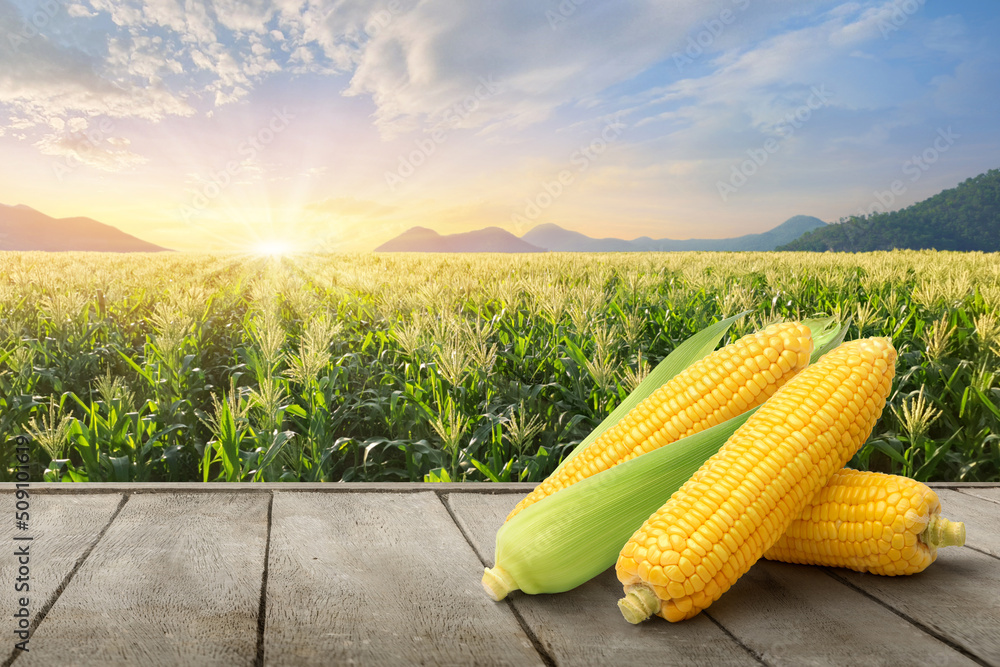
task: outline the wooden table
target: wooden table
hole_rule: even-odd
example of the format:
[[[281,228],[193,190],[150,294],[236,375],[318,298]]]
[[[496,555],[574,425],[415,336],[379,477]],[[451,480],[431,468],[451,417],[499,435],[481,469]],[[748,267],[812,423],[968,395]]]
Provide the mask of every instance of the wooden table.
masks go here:
[[[501,664],[516,665],[613,664],[642,665],[1000,665],[1000,485],[936,485],[947,517],[967,522],[967,547],[942,549],[937,562],[921,575],[899,578],[761,561],[710,609],[690,621],[674,625],[656,618],[636,627],[624,622],[615,604],[622,590],[611,571],[567,594],[534,596],[515,593],[499,604],[489,600],[479,585],[484,564],[492,564],[495,530],[529,485],[449,484],[284,484],[31,484],[29,530],[16,530],[13,519],[4,522],[6,544],[0,570],[5,665],[180,665]],[[17,564],[11,554],[24,543],[30,544],[30,638],[27,652],[14,650]],[[13,484],[1,485],[11,515],[14,511]]]

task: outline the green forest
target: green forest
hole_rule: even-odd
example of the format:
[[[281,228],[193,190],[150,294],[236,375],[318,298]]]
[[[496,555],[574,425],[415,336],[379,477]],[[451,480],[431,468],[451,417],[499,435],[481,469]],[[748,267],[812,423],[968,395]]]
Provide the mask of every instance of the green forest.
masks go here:
[[[968,179],[952,189],[946,190],[928,199],[897,211],[850,217],[839,222],[807,233],[791,243],[782,246],[777,250],[816,251],[840,251],[855,252],[900,249],[924,249],[995,252],[1000,250],[1000,169],[992,169],[984,174]]]

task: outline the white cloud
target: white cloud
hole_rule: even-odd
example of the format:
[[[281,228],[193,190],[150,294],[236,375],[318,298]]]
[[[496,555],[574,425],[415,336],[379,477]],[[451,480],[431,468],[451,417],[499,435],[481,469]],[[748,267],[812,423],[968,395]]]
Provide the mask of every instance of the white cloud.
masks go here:
[[[278,72],[349,76],[347,95],[372,98],[375,122],[384,138],[449,122],[449,128],[477,129],[489,137],[519,137],[516,131],[555,117],[566,132],[624,108],[630,124],[710,155],[740,152],[804,101],[813,85],[826,85],[836,95],[830,104],[843,112],[864,113],[915,105],[915,97],[929,93],[914,82],[910,60],[894,65],[884,52],[909,54],[929,49],[958,58],[967,40],[961,18],[929,19],[918,13],[887,41],[881,27],[893,11],[891,0],[748,0],[655,0],[621,0],[615,3],[523,0],[455,2],[440,0],[70,0],[41,29],[42,35],[14,45],[0,38],[0,108],[13,119],[4,126],[49,151],[63,145],[60,133],[76,119],[92,123],[102,118],[159,121],[172,116],[212,117],[217,107],[246,102],[261,82]],[[970,62],[934,79],[939,109],[953,112],[975,97],[976,86],[997,86],[989,66]],[[672,58],[728,9],[737,15],[688,67],[678,68]],[[0,0],[0,35],[20,33],[24,25],[23,2]],[[883,140],[902,118],[880,117],[853,134]],[[101,162],[133,167],[138,163],[124,155]],[[473,100],[468,111],[455,115],[456,105]],[[489,94],[479,94],[488,80]]]
[[[35,144],[42,154],[61,158],[68,167],[72,168],[78,163],[107,172],[119,172],[131,169],[147,162],[147,158],[139,155],[130,150],[131,142],[127,139],[119,137],[102,138],[98,133],[88,136],[83,132],[73,134],[47,134]]]
[[[67,12],[70,17],[77,18],[87,18],[95,16],[96,14],[82,4],[76,3],[67,5]]]
[[[533,0],[518,0],[501,3],[450,3],[440,0],[419,3],[409,11],[400,13],[371,36],[359,59],[347,94],[372,96],[378,106],[376,122],[389,135],[435,116],[474,92],[482,77],[492,77],[503,86],[504,92],[485,101],[462,124],[470,128],[496,124],[521,127],[546,119],[558,106],[579,100],[632,77],[666,57],[679,43],[692,23],[719,10],[697,0],[678,0],[665,12],[661,3],[641,0],[617,3],[612,7],[596,3],[562,4],[576,9],[564,17],[555,3],[538,3]]]
[[[895,43],[887,45],[879,26],[893,16],[892,2],[862,5],[854,2],[840,5],[806,25],[785,31],[755,43],[744,44],[713,57],[704,75],[684,79],[630,99],[629,115],[641,118],[640,125],[661,121],[677,124],[708,139],[731,135],[720,126],[720,120],[733,128],[767,134],[782,124],[787,117],[809,99],[815,89],[825,89],[830,95],[826,106],[854,112],[876,110],[890,114],[924,94],[909,62],[898,62],[879,54],[881,49],[897,48]],[[907,35],[898,35],[905,47]]]
[[[0,0],[0,34],[10,37],[0,41],[0,105],[6,105],[10,112],[29,119],[32,125],[48,126],[52,118],[67,118],[72,115],[145,118],[156,121],[168,115],[189,115],[194,111],[185,99],[162,85],[154,73],[148,72],[149,61],[137,62],[134,67],[132,58],[116,60],[120,55],[110,48],[107,61],[95,54],[102,49],[102,43],[87,39],[85,32],[74,44],[60,44],[58,39],[40,35],[26,27],[19,12],[6,0]],[[42,28],[62,29],[69,19],[57,13]]]

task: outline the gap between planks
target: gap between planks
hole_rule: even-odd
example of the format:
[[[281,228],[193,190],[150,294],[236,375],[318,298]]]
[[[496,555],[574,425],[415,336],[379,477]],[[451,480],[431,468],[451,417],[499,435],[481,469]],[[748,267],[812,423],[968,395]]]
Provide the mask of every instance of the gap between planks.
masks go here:
[[[267,513],[267,522],[260,595],[258,608],[256,656],[254,663],[255,667],[263,667],[265,658],[265,643],[267,596],[268,569],[270,553],[274,496],[273,492],[269,492],[269,499]]]
[[[553,667],[557,664],[555,660],[523,616],[517,609],[509,597],[503,601],[513,615],[543,662],[548,667]],[[438,497],[449,517],[485,569],[490,566],[455,514],[448,500],[447,494],[437,493]]]
[[[925,624],[889,604],[843,577],[829,567],[822,567],[823,572],[840,583],[881,606],[921,631],[939,641],[979,665],[986,667],[991,667],[991,664],[969,651],[953,640],[929,627]]]

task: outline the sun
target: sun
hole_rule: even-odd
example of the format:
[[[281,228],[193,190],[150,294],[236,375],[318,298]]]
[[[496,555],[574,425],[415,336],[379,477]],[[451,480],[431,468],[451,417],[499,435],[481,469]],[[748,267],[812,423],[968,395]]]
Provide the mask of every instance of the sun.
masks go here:
[[[252,248],[253,253],[260,256],[274,257],[278,257],[291,254],[296,251],[292,244],[286,241],[277,239],[260,240]]]

